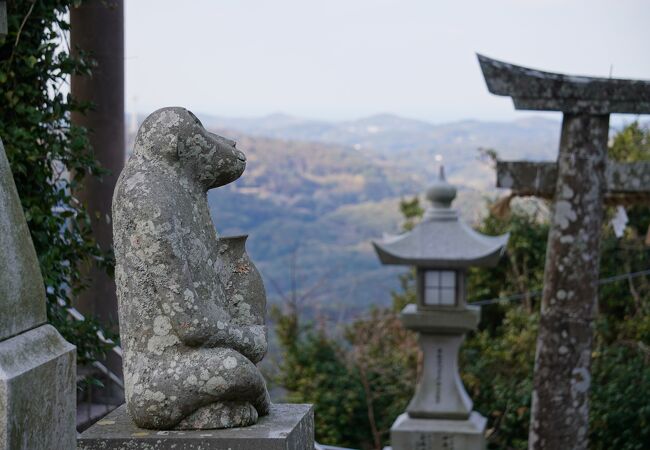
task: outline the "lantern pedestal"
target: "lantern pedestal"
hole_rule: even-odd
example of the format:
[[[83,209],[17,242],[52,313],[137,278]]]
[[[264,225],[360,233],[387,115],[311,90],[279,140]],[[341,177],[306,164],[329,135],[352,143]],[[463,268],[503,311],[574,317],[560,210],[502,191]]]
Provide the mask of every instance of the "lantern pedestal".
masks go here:
[[[391,428],[391,434],[392,450],[426,450],[449,449],[464,450],[485,449],[484,433],[487,420],[477,412],[472,412],[467,420],[420,419],[409,417],[407,413],[400,415]]]
[[[466,332],[475,328],[480,318],[480,309],[476,307],[419,309],[414,303],[405,307],[400,317],[405,327],[419,333],[419,343],[423,353],[423,372],[418,384],[413,398],[407,408],[407,412],[398,417],[391,429],[392,450],[406,450],[461,449],[476,450],[485,448],[484,434],[486,419],[472,409],[473,404],[461,381],[458,368],[458,353]]]

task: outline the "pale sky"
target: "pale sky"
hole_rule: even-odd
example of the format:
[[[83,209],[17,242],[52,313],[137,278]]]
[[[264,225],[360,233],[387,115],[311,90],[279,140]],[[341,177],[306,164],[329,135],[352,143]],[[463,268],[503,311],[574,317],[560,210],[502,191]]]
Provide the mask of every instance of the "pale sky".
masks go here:
[[[501,60],[545,70],[584,75],[609,76],[611,65],[614,77],[650,79],[650,0],[225,0],[126,0],[126,110],[146,113],[163,106],[182,105],[198,113],[247,117],[280,112],[309,118],[343,120],[387,112],[437,123],[464,119],[507,120],[532,114],[515,111],[509,99],[488,94],[475,55],[476,51]]]

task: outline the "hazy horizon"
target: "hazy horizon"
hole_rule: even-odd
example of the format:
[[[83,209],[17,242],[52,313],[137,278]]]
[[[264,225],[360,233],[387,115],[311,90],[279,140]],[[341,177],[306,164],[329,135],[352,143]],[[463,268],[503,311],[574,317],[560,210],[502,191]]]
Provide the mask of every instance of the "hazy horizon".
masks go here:
[[[509,117],[481,118],[461,117],[450,120],[435,121],[416,117],[411,117],[391,112],[383,112],[371,113],[367,115],[348,118],[333,119],[303,116],[277,111],[264,114],[238,115],[228,115],[198,110],[191,110],[200,119],[204,117],[220,118],[232,120],[256,120],[278,116],[284,116],[306,121],[337,124],[362,120],[380,116],[392,116],[407,120],[423,122],[435,126],[440,126],[465,122],[496,123],[503,123],[518,122],[530,120],[544,120],[557,123],[559,128],[562,118],[561,113],[549,113],[534,111],[516,111],[516,115]],[[619,129],[632,122],[637,121],[646,126],[650,126],[650,117],[645,115],[613,114],[610,117],[610,128]],[[135,111],[127,110],[125,114],[127,118],[135,114],[139,117],[145,117],[155,111]],[[182,105],[166,105],[170,106],[184,106]]]
[[[384,112],[434,123],[452,122],[462,119],[505,121],[531,113],[515,111],[509,98],[493,96],[487,91],[476,57],[477,52],[508,62],[549,71],[606,77],[650,79],[650,59],[644,57],[650,48],[650,2],[643,0],[616,2],[604,0],[495,0],[490,2],[466,0],[432,2],[424,0],[336,0],[308,2],[289,0],[187,1],[143,0],[125,3],[126,109],[148,112],[167,105],[181,105],[202,113],[231,117],[255,117],[277,112],[319,120],[342,121]],[[559,119],[555,113],[534,113]]]

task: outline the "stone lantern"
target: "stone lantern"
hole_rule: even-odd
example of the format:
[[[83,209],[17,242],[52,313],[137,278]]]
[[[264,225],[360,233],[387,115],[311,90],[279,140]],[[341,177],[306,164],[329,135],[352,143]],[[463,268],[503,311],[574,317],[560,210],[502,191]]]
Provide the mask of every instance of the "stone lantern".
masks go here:
[[[411,231],[372,243],[382,263],[416,266],[417,304],[408,304],[401,313],[401,320],[405,327],[418,333],[420,346],[423,352],[423,372],[406,412],[398,417],[391,429],[392,450],[435,449],[484,449],[484,434],[486,419],[472,409],[473,404],[460,379],[457,361],[459,349],[466,332],[476,328],[480,317],[480,308],[468,305],[466,299],[466,284],[467,268],[474,266],[485,267],[494,266],[504,251],[509,235],[491,237],[476,232],[459,218],[456,210],[450,207],[456,195],[456,188],[445,180],[443,166],[439,178],[427,191],[427,198],[431,202],[421,222]]]

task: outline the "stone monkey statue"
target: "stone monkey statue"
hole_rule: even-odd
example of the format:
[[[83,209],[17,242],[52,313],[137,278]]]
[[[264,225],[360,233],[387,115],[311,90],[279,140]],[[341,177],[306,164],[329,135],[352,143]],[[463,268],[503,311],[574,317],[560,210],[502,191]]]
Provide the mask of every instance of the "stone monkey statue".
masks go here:
[[[269,414],[270,402],[264,379],[255,364],[262,359],[267,349],[264,288],[259,274],[246,255],[243,246],[245,238],[218,238],[210,216],[207,201],[207,190],[228,184],[239,178],[245,169],[245,155],[235,148],[234,142],[206,131],[198,119],[188,110],[178,107],[158,109],[146,119],[138,131],[132,155],[119,178],[113,198],[113,224],[121,340],[124,352],[124,373],[127,410],[137,426],[152,429],[206,429],[245,426],[255,423],[259,416]]]

